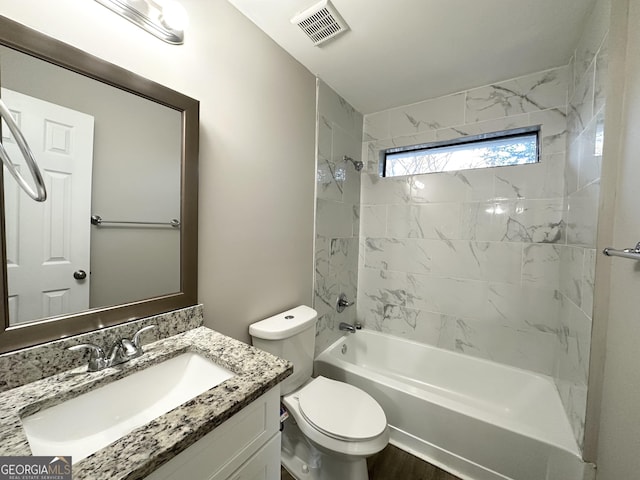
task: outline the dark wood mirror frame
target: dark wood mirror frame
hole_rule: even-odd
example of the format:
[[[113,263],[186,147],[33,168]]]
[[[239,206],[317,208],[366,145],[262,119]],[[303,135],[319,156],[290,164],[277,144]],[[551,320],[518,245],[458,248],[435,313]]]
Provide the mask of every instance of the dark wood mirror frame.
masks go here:
[[[8,305],[6,243],[4,209],[4,188],[0,200],[0,246],[3,267],[0,282],[3,298],[0,304],[0,354],[62,338],[103,328],[197,304],[197,230],[199,115],[199,102],[193,99],[55,39],[40,33],[4,17],[0,16],[0,44],[75,72],[182,112],[183,137],[181,167],[181,191],[180,292],[124,304],[92,309],[82,312],[54,317],[21,325],[10,326]],[[0,168],[0,186],[2,183],[2,168]]]

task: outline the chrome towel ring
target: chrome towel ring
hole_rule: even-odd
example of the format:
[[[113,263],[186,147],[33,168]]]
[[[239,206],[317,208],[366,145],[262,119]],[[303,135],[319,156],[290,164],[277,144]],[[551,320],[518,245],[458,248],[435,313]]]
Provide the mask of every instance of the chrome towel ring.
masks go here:
[[[634,260],[640,260],[640,242],[638,242],[634,248],[627,248],[622,250],[618,250],[613,248],[605,248],[602,253],[607,256],[614,256],[621,257]]]
[[[11,160],[3,144],[0,141],[0,159],[9,172],[15,179],[23,190],[35,201],[42,202],[46,200],[47,194],[43,178],[37,163],[22,133],[15,122],[9,110],[0,98],[0,118],[4,120],[15,140],[21,153],[25,159],[34,181],[35,185],[35,190],[29,185]]]

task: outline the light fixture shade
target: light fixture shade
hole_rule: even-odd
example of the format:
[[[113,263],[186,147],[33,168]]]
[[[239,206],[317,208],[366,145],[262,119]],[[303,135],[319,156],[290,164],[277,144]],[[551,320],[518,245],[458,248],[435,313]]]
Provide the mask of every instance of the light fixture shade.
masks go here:
[[[184,31],[187,21],[187,14],[183,7],[175,0],[96,0],[97,2],[130,21],[160,39],[171,44],[184,44]]]

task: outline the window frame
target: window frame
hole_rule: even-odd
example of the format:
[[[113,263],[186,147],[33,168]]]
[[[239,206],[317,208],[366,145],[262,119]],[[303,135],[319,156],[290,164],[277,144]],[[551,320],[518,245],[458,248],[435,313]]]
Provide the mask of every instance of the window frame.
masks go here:
[[[449,140],[445,140],[407,146],[389,148],[380,151],[380,176],[383,178],[392,178],[404,176],[451,172],[489,168],[529,165],[539,163],[541,159],[541,152],[542,142],[541,133],[542,125],[532,125],[534,126],[521,127],[499,131],[459,137]],[[536,156],[535,161],[520,164],[497,165],[474,167],[443,171],[421,172],[404,175],[387,175],[387,156],[400,153],[408,153],[420,151],[436,150],[441,148],[458,146],[468,144],[477,144],[488,143],[495,140],[502,140],[513,138],[528,136],[535,132],[536,140]]]

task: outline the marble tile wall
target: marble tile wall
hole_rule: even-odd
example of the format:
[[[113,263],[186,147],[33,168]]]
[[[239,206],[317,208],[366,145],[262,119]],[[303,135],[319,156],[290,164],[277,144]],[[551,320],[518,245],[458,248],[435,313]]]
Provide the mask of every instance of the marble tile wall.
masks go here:
[[[356,318],[356,306],[349,307],[339,314],[336,310],[336,301],[340,293],[345,293],[351,302],[357,299],[361,173],[356,170],[351,162],[343,160],[345,155],[356,161],[361,160],[363,116],[318,78],[317,85],[317,151],[316,216],[314,306],[319,316],[316,339],[316,352],[321,351],[343,334],[338,329],[338,324],[343,321],[353,323]]]
[[[556,371],[562,304],[560,269],[561,254],[566,235],[563,213],[568,91],[571,70],[565,66],[369,115],[364,118],[363,158],[366,162],[366,173],[362,178],[358,299],[358,319],[369,327],[444,348],[551,375]],[[532,125],[541,125],[541,162],[536,164],[389,178],[379,177],[379,153],[381,149],[485,133]]]
[[[604,130],[605,91],[607,80],[607,43],[609,20],[610,0],[598,0],[586,24],[570,64],[567,152],[567,161],[565,167],[565,188],[563,200],[563,222],[566,226],[566,236],[564,244],[560,246],[559,288],[561,301],[561,333],[556,355],[557,359],[554,375],[562,401],[579,445],[583,444],[593,300],[594,277],[596,253],[596,228]]]

